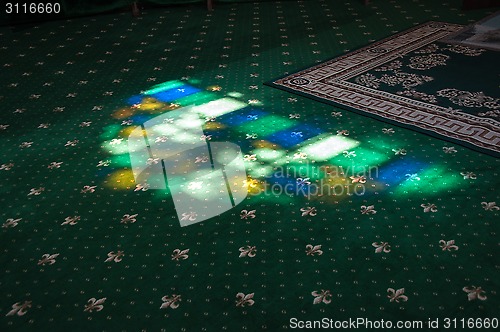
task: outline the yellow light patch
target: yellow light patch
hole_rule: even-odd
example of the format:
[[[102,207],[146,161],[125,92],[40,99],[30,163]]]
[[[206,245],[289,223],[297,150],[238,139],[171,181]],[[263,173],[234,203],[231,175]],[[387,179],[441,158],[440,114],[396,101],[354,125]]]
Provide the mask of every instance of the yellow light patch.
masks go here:
[[[138,136],[138,133],[136,132],[134,132],[135,126],[134,126],[125,127],[125,128],[121,130],[120,131],[118,134],[119,137],[121,137],[125,138],[129,136]]]
[[[207,87],[207,90],[210,91],[220,91],[223,89],[219,86],[217,85],[214,85]]]
[[[104,182],[107,187],[112,188],[116,190],[130,190],[131,188],[135,188],[135,183],[134,176],[131,170],[127,169],[120,169],[122,170],[117,170],[109,175],[108,180]]]
[[[204,124],[204,129],[211,130],[215,130],[227,128],[226,127],[224,124],[217,122],[210,122],[210,121]]]
[[[133,108],[125,107],[127,108],[122,108],[115,111],[112,116],[113,118],[120,119],[128,118],[133,115],[136,114],[137,110]]]
[[[282,148],[280,146],[274,143],[264,140],[256,140],[252,142],[252,145],[257,148],[261,148],[274,149],[274,150]]]

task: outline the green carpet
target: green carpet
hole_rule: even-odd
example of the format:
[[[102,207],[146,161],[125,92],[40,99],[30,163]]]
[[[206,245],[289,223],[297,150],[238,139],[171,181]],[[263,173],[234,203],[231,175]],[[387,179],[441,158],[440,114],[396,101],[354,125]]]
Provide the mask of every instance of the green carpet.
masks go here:
[[[263,85],[271,79],[358,48],[430,20],[467,24],[478,20],[495,10],[460,12],[460,1],[397,1],[375,0],[368,7],[354,1],[295,1],[218,4],[211,14],[202,5],[151,10],[134,20],[128,13],[0,29],[0,176],[1,272],[0,329],[4,331],[149,331],[271,331],[290,329],[290,320],[350,319],[365,318],[374,321],[439,321],[441,331],[445,326],[445,318],[456,318],[460,328],[460,318],[496,318],[499,312],[498,279],[499,162],[494,157]],[[233,142],[241,147],[247,171],[248,196],[240,205],[214,218],[182,228],[169,190],[153,190],[134,182],[126,142],[131,130],[152,118],[189,105],[203,106],[223,97],[246,106],[204,121],[205,140]],[[168,90],[169,98],[148,95],[151,89],[166,82],[182,85]],[[336,190],[319,195],[313,191],[319,183]],[[289,194],[270,191],[288,186],[297,192]]]

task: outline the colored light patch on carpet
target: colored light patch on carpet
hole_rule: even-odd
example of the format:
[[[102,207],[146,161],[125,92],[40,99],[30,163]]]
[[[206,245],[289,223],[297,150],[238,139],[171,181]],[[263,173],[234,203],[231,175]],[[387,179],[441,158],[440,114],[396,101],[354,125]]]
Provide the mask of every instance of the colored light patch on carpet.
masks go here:
[[[179,99],[196,93],[201,91],[201,90],[192,86],[188,85],[182,85],[182,86],[152,94],[150,96],[160,101],[165,102],[171,102],[177,99]]]
[[[285,148],[289,148],[299,144],[310,138],[314,137],[322,133],[321,129],[305,124],[299,124],[295,126],[272,134],[265,138],[269,141],[276,142]]]
[[[244,123],[235,129],[241,132],[248,133],[259,135],[258,137],[270,135],[274,133],[294,126],[296,122],[287,119],[283,117],[272,115],[268,115],[264,117],[260,117],[253,121]]]
[[[324,161],[332,158],[338,155],[343,153],[343,151],[349,150],[357,147],[360,143],[353,139],[347,137],[341,136],[329,136],[321,135],[314,138],[310,140],[313,142],[308,144],[301,150],[306,153],[308,159],[318,161]]]
[[[145,95],[151,95],[163,92],[167,90],[171,90],[185,85],[186,84],[181,81],[177,80],[172,80],[174,81],[170,81],[159,84],[154,86],[150,89],[149,89],[142,93]]]
[[[394,192],[398,194],[410,194],[419,193],[427,195],[434,195],[441,194],[449,190],[461,187],[468,187],[473,180],[467,180],[458,172],[452,172],[445,167],[440,165],[435,167],[428,167],[416,173],[409,173],[405,174],[405,180],[401,182]]]
[[[254,121],[269,114],[261,109],[256,109],[252,107],[248,106],[239,110],[235,112],[223,115],[218,118],[218,122],[219,121],[228,125],[229,126],[239,126],[247,122]]]
[[[365,148],[362,146],[357,146],[356,148],[349,150],[345,150],[340,154],[334,158],[330,160],[330,163],[335,165],[340,166],[350,173],[350,175],[360,173],[366,174],[370,173],[375,168],[377,168],[385,163],[390,160],[392,156],[391,156],[386,153],[382,153],[370,148]]]
[[[391,186],[397,185],[407,180],[407,174],[418,174],[428,167],[427,163],[419,161],[399,159],[400,160],[394,160],[384,165],[379,168],[379,173],[378,180]]]
[[[192,107],[192,111],[200,114],[207,117],[216,117],[220,116],[224,114],[230,113],[243,108],[247,106],[247,104],[235,99],[231,98],[222,98],[203,104]]]
[[[178,99],[175,99],[175,103],[181,105],[179,106],[199,105],[207,103],[214,100],[218,99],[218,96],[214,93],[205,91],[201,91]]]

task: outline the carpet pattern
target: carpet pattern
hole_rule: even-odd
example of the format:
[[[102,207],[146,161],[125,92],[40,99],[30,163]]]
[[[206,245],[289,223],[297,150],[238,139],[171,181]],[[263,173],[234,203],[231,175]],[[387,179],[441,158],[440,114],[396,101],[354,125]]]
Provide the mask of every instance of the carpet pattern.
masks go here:
[[[457,145],[262,85],[274,77],[354,49],[431,20],[469,24],[491,13],[485,10],[462,13],[458,2],[376,0],[366,7],[359,1],[328,1],[324,0],[219,4],[211,14],[202,6],[181,6],[148,11],[138,18],[119,14],[0,29],[0,293],[0,331],[290,331],[290,320],[355,319],[402,321],[439,319],[442,329],[445,318],[495,318],[499,313],[498,281],[499,159]],[[227,141],[240,146],[246,167],[248,195],[238,206],[208,220],[181,227],[170,190],[155,190],[134,180],[126,142],[132,130],[151,119],[185,107],[208,107],[221,98],[229,102],[225,113],[201,116],[205,141]],[[150,144],[160,144],[177,139],[170,131]],[[192,185],[193,193],[202,193],[203,185]],[[291,188],[292,192],[278,192],[279,188]]]
[[[500,123],[498,119],[500,112],[500,100],[498,96],[497,86],[493,83],[499,75],[498,70],[491,64],[500,62],[500,53],[463,46],[452,46],[436,42],[462,29],[462,26],[436,22],[430,22],[356,51],[274,81],[270,85],[327,102],[337,104],[373,117],[419,130],[435,136],[451,140],[493,155],[498,156],[500,151]]]

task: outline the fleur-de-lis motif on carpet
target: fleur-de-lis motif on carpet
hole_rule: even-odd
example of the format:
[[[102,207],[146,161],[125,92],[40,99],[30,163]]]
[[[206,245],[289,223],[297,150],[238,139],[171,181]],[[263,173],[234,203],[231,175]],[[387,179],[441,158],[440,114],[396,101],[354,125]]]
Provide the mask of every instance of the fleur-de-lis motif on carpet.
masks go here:
[[[256,302],[253,300],[254,294],[255,293],[246,294],[239,292],[236,296],[236,306],[240,306],[243,307],[247,306],[251,306]]]
[[[148,158],[146,161],[146,165],[150,165],[149,166],[158,164],[160,161],[160,159],[158,158]]]
[[[349,130],[338,130],[337,133],[338,136],[349,136]]]
[[[463,288],[463,291],[467,293],[468,297],[469,302],[470,301],[478,299],[482,301],[486,300],[487,298],[488,297],[482,293],[486,292],[480,287],[470,286],[471,287],[467,286]]]
[[[29,194],[28,192],[28,196],[34,195],[37,196],[41,194],[45,189],[46,188],[40,187],[38,188],[31,188]]]
[[[73,140],[70,140],[66,142],[65,146],[76,146],[79,141],[80,140],[76,140],[77,139]],[[110,143],[111,145],[111,142]]]
[[[206,156],[197,156],[195,159],[195,163],[201,163],[199,162],[203,163],[208,162],[208,157]]]
[[[496,206],[496,202],[482,202],[481,204],[483,208],[484,209],[488,211],[496,211],[500,209],[500,207]]]
[[[145,191],[149,190],[150,186],[148,183],[143,183],[145,184],[136,184],[136,186],[134,190],[135,191]]]
[[[353,181],[350,183],[358,183],[362,184],[366,183],[366,178],[365,176],[361,176],[357,175],[358,176],[352,176],[349,178]]]
[[[16,219],[10,218],[8,218],[4,224],[3,223],[2,228],[16,227],[17,226],[19,221],[23,219],[21,218]]]
[[[19,147],[24,148],[32,147],[30,146],[34,143],[32,142],[22,142],[19,146]]]
[[[203,182],[201,181],[193,181],[188,184],[188,189],[193,190],[202,189]]]
[[[405,173],[406,181],[412,181],[410,182],[416,181],[420,181],[420,178],[417,173],[412,173],[414,174],[406,174]]]
[[[103,305],[106,299],[106,298],[97,299],[95,298],[90,298],[85,306],[84,311],[87,312],[93,312],[94,310],[98,312],[102,310],[104,307]]]
[[[107,254],[108,258],[104,261],[107,262],[114,262],[116,263],[121,262],[124,255],[124,252],[120,250],[119,249],[116,253],[113,251],[112,251]]]
[[[317,212],[316,208],[314,207],[304,207],[299,210],[302,212],[302,216],[306,216],[308,215],[312,216],[316,216]]]
[[[363,205],[362,207],[361,205],[361,213],[364,214],[376,214],[377,211],[374,209],[374,205],[367,206]]]
[[[332,295],[329,290],[321,290],[320,292],[316,291],[311,292],[311,295],[315,297],[313,301],[313,304],[318,304],[323,303],[327,304],[331,303],[331,299]]]
[[[477,177],[475,173],[471,172],[461,172],[460,174],[462,175],[464,179],[476,179]]]
[[[394,302],[399,303],[400,300],[404,302],[405,302],[409,299],[408,298],[405,294],[404,296],[405,289],[403,288],[396,290],[392,289],[394,288],[389,288],[387,289],[388,295],[389,300],[390,298],[390,302]]]
[[[303,152],[298,152],[294,154],[293,159],[305,159],[307,158],[307,154]]]
[[[443,147],[443,151],[448,154],[456,153],[458,151],[453,147]]]
[[[297,178],[296,181],[298,187],[301,187],[306,185],[310,185],[312,183],[308,180],[310,180],[310,178]]]
[[[177,309],[179,306],[179,302],[181,302],[181,295],[178,295],[174,294],[170,296],[163,296],[162,299],[163,302],[161,306],[160,305],[160,309],[167,309],[165,308]]]
[[[64,162],[52,162],[47,166],[49,169],[60,168],[63,163]]]
[[[59,253],[55,253],[57,254],[46,254],[42,255],[42,258],[38,261],[38,265],[42,265],[43,266],[47,264],[51,265],[55,264],[56,260],[56,259],[59,255]]]
[[[446,241],[444,240],[440,240],[439,243],[443,251],[454,251],[458,250],[458,246],[455,245],[455,241],[453,240]]]
[[[202,141],[206,140],[210,140],[212,139],[212,135],[208,135],[204,134],[200,136],[200,140]]]
[[[256,210],[249,210],[251,211],[246,210],[242,210],[240,214],[241,219],[247,219],[249,218],[254,219],[256,217],[255,214]]]
[[[189,254],[189,249],[179,250],[181,249],[175,249],[172,254],[172,260],[176,260],[177,261],[181,260],[185,260],[189,257],[188,252]]]
[[[392,150],[395,154],[396,155],[403,155],[403,156],[407,154],[407,151],[405,149],[401,148],[399,149],[392,149]]]
[[[394,129],[392,128],[383,128],[382,131],[385,134],[391,135],[391,134],[395,133]]]
[[[323,252],[321,249],[322,245],[313,245],[310,244],[306,245],[306,255],[308,255],[313,256],[317,254],[318,256],[323,254]]]
[[[244,155],[243,159],[246,161],[256,161],[256,155],[254,154],[251,155],[247,154],[248,155]]]
[[[239,249],[240,253],[239,257],[247,257],[245,256],[251,257],[255,257],[257,249],[256,250],[256,246],[251,246],[247,245],[246,247],[240,247]]]
[[[81,193],[91,193],[95,192],[95,190],[96,186],[93,186],[85,185],[81,191]]]
[[[160,136],[155,138],[155,143],[164,143],[166,142],[168,138],[164,135]]]
[[[356,157],[356,155],[355,151],[343,151],[344,158],[345,157],[347,158]]]
[[[242,187],[255,188],[258,184],[259,183],[258,180],[254,179],[253,179],[249,177],[245,180],[243,180],[243,184]]]
[[[423,209],[424,213],[433,212],[437,212],[437,208],[434,204],[428,203],[426,204],[421,204],[421,206],[424,210]]]
[[[32,301],[24,301],[23,303],[19,302],[16,303],[12,305],[12,310],[11,310],[5,315],[8,316],[14,316],[12,315],[22,316],[26,314],[28,309],[31,308],[32,304]]]
[[[111,161],[109,160],[103,160],[99,161],[96,167],[106,167],[110,165],[111,163]]]
[[[14,165],[13,163],[7,163],[9,164],[4,164],[0,165],[0,170],[4,170],[6,171],[11,170]]]
[[[134,215],[128,214],[124,214],[120,222],[126,224],[130,222],[131,223],[135,223],[136,221],[136,216],[137,218],[138,214],[132,214]]]
[[[375,251],[375,253],[388,253],[391,251],[390,246],[388,243],[388,242],[374,242],[373,241],[372,246],[376,248]]]
[[[182,213],[182,217],[181,220],[184,221],[188,220],[191,221],[195,221],[197,217],[197,213],[193,211],[188,212]]]
[[[65,218],[65,221],[60,225],[70,225],[72,226],[77,224],[77,222],[82,218],[79,216],[69,216]]]

